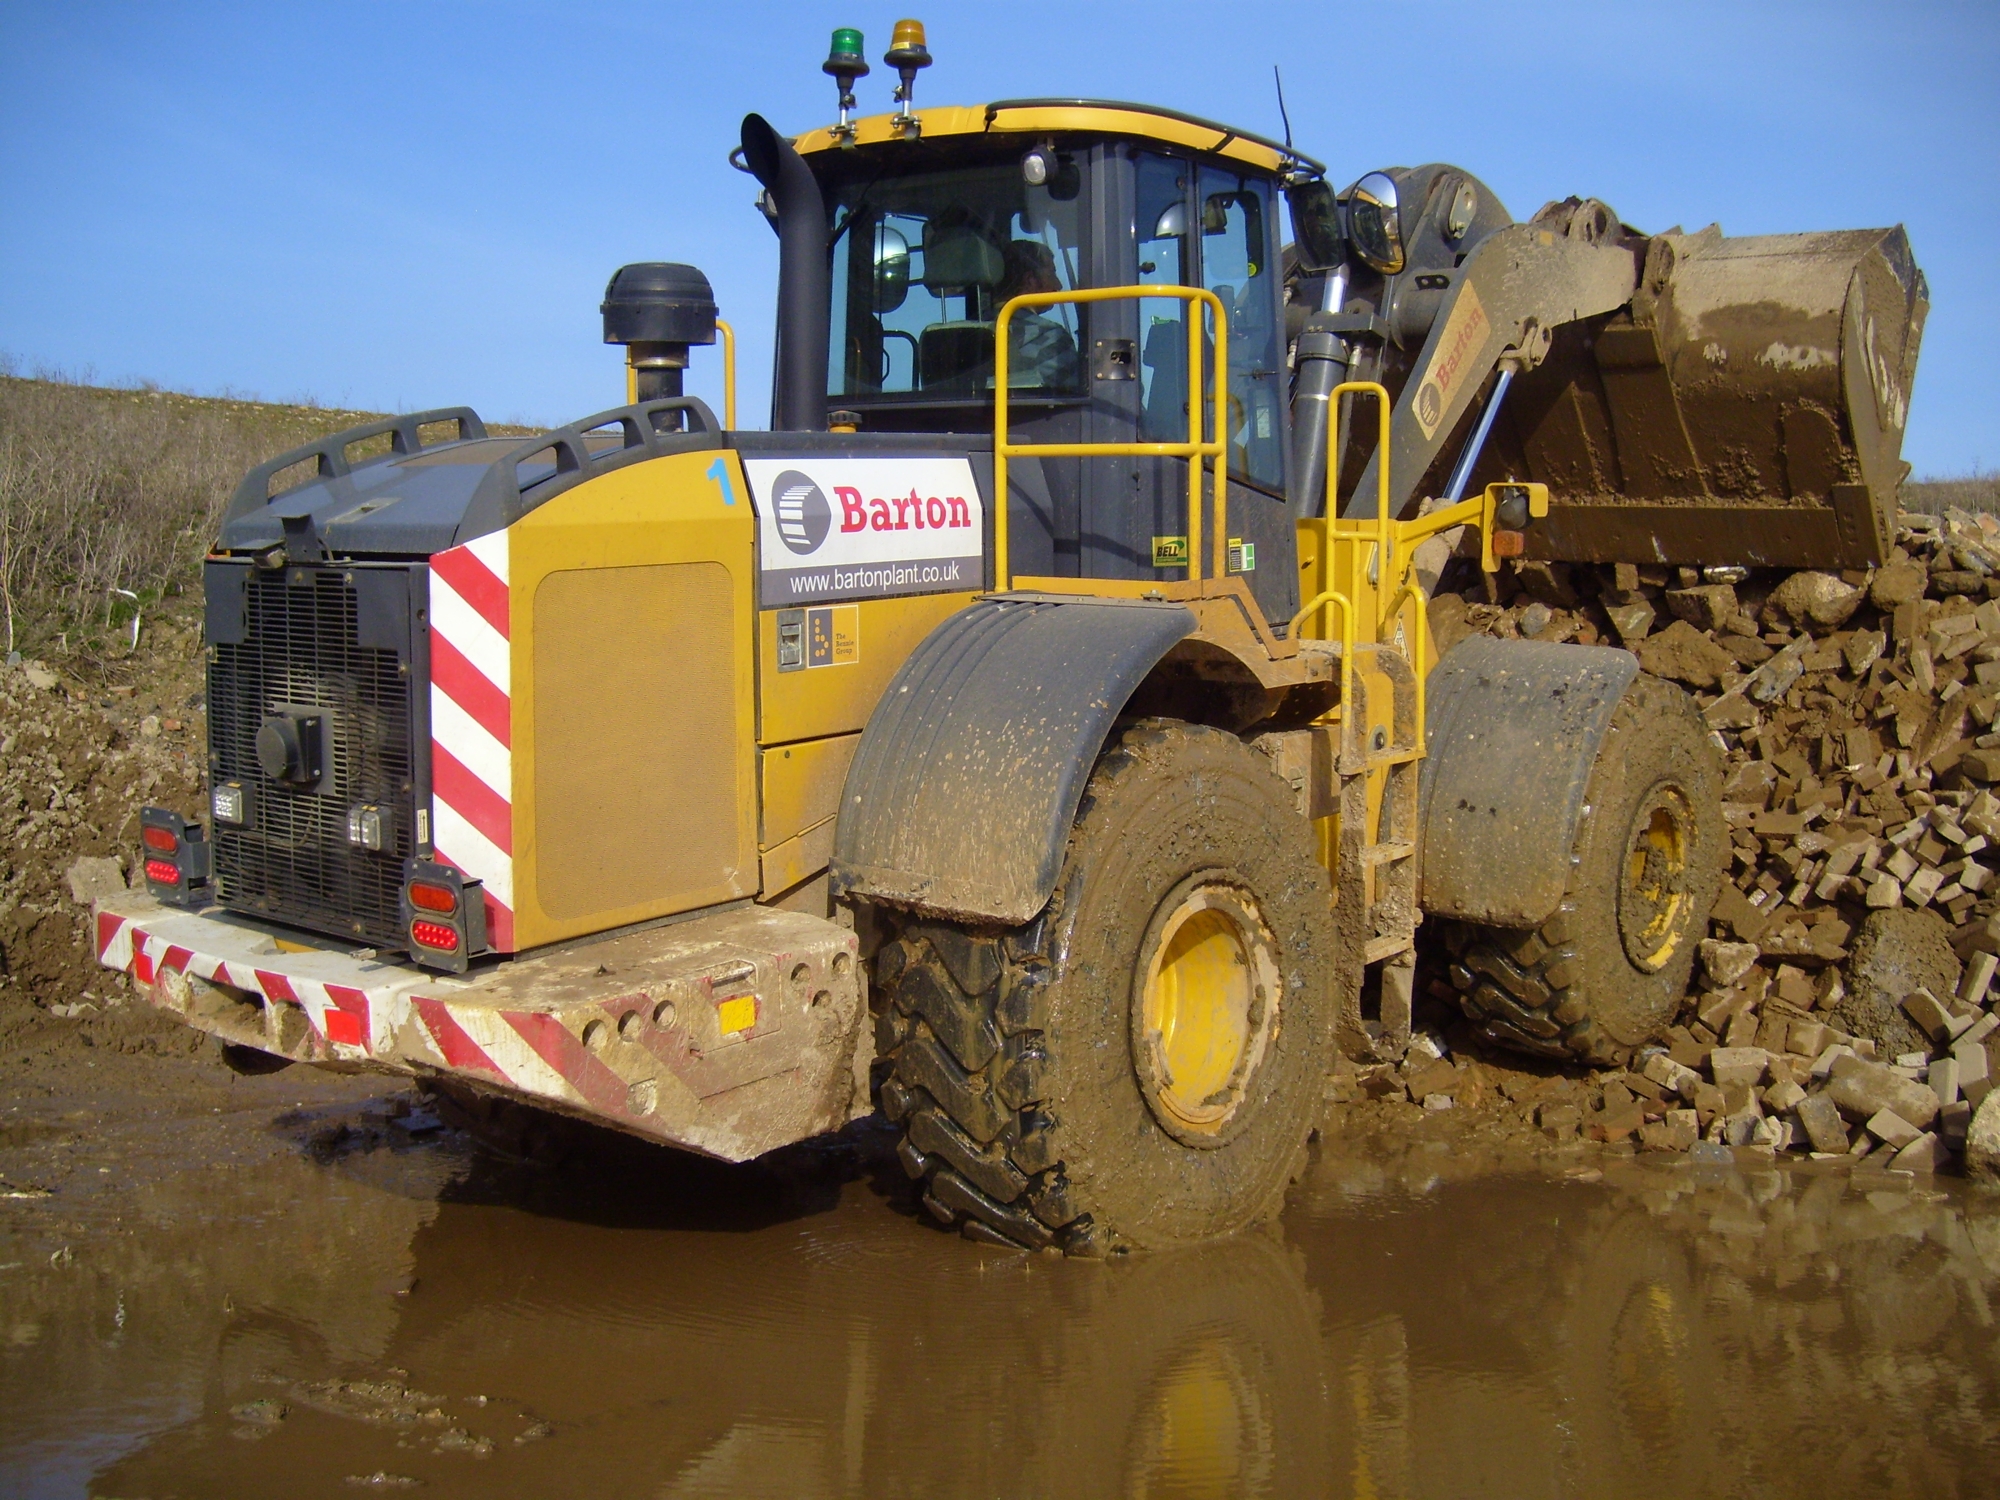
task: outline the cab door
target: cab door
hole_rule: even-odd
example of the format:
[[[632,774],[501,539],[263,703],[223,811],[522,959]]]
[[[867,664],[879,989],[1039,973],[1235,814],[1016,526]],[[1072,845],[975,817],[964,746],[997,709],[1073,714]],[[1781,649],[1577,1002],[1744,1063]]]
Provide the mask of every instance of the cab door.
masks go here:
[[[1286,619],[1298,601],[1293,539],[1286,509],[1287,408],[1282,355],[1282,285],[1277,260],[1276,196],[1269,178],[1227,165],[1145,151],[1134,160],[1131,255],[1124,284],[1201,286],[1219,296],[1227,316],[1227,446],[1229,571],[1243,575],[1270,619]],[[1186,303],[1170,298],[1142,298],[1137,302],[1137,425],[1141,441],[1186,441],[1190,398],[1186,386]],[[1125,528],[1124,551],[1132,564],[1162,579],[1182,578],[1186,525],[1186,461],[1172,458],[1132,459],[1138,529]],[[1213,327],[1204,320],[1204,368],[1213,368]],[[1091,508],[1103,521],[1106,496],[1093,495]],[[1213,515],[1204,517],[1204,531],[1212,537]],[[1203,436],[1214,441],[1212,413]]]

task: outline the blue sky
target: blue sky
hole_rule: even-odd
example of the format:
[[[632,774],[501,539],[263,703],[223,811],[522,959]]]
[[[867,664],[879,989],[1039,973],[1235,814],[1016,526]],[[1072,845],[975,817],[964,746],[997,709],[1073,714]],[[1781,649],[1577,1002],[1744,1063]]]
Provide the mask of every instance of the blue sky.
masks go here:
[[[764,415],[776,242],[750,206],[755,186],[724,162],[748,109],[798,130],[830,118],[834,86],[818,72],[833,25],[860,25],[877,59],[900,11],[866,3],[689,5],[486,3],[147,5],[12,0],[0,10],[0,347],[19,367],[383,410],[470,403],[490,417],[559,422],[623,399],[617,352],[602,346],[597,307],[610,272],[626,260],[679,259],[702,266],[743,339],[746,425]],[[1344,184],[1374,166],[1455,160],[1491,183],[1518,217],[1568,192],[1601,197],[1643,230],[1718,222],[1731,234],[1906,223],[1934,298],[1905,452],[1922,475],[2000,466],[2000,298],[1991,264],[2000,236],[2000,5],[1575,0],[1342,4],[923,4],[936,65],[919,80],[920,103],[1072,93],[1147,100],[1278,133],[1269,69],[1282,62],[1296,140]],[[880,66],[860,86],[864,111],[887,109],[893,76]],[[714,395],[720,361],[698,353],[690,388]]]

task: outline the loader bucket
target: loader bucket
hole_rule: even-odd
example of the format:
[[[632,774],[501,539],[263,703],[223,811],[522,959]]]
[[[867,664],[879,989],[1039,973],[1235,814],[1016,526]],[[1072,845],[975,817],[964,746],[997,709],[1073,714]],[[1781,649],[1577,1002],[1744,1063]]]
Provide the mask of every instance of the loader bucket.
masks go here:
[[[1517,382],[1507,404],[1513,430],[1491,449],[1482,467],[1519,465],[1554,492],[1550,516],[1530,533],[1529,555],[1571,561],[1854,568],[1881,563],[1891,545],[1896,493],[1906,469],[1899,456],[1928,295],[1903,228],[1728,238],[1713,226],[1697,234],[1663,233],[1649,241],[1637,290],[1628,308],[1558,328],[1546,362]]]

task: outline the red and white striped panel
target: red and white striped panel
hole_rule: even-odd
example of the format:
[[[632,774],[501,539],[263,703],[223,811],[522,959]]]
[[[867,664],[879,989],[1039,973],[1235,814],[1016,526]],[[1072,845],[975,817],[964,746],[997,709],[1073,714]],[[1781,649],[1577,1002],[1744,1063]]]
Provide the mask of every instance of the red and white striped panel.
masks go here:
[[[375,1060],[394,1065],[415,1062],[594,1111],[629,1124],[645,1124],[631,1104],[630,1084],[594,1055],[560,1019],[545,1012],[502,1009],[471,996],[467,1004],[422,993],[438,976],[333,951],[256,953],[271,944],[253,930],[147,903],[152,915],[142,922],[101,905],[95,912],[95,949],[100,965],[129,973],[146,990],[171,990],[170,974],[178,973],[302,1007],[318,1037],[299,1054],[316,1060]],[[590,1014],[615,1017],[630,1006],[629,996],[581,1007]],[[662,1059],[672,1067],[680,1052]]]
[[[225,957],[209,950],[194,933],[216,929],[219,924],[185,920],[178,913],[162,912],[159,921],[148,925],[169,927],[168,934],[152,931],[120,913],[98,909],[95,918],[97,957],[101,965],[130,973],[142,986],[157,986],[175,972],[301,1006],[334,1058],[358,1058],[386,1050],[407,1004],[402,993],[410,984],[409,971],[383,969],[399,982],[390,984],[344,983],[330,973],[312,974],[309,969],[330,967],[326,955],[293,956],[283,972],[251,956]],[[343,978],[364,979],[346,971],[359,967],[336,956],[331,961]],[[223,928],[223,937],[241,937]]]
[[[431,557],[430,605],[432,778],[432,841],[438,859],[483,882],[489,941],[498,952],[514,951],[513,836],[511,742],[511,667],[508,534],[502,530]]]

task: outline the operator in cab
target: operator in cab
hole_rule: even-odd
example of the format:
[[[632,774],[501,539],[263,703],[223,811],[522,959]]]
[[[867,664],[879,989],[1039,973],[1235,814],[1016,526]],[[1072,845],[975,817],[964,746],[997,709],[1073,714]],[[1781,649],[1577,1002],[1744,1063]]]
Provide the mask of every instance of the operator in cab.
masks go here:
[[[1077,347],[1067,328],[1038,309],[1019,309],[1012,320],[1009,353],[1009,387],[1066,390],[1075,387],[1079,377]],[[1051,249],[1040,240],[1008,240],[1003,247],[1004,273],[996,294],[999,306],[1017,296],[1063,290]]]

